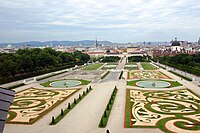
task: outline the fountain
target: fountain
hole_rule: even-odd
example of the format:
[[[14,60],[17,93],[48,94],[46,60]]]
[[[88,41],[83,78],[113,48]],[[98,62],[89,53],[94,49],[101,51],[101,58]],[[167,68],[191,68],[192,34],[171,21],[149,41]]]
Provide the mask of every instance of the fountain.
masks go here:
[[[152,86],[155,87],[156,85],[155,81],[154,83],[153,81]]]
[[[61,80],[59,81],[55,81],[51,83],[50,84],[51,87],[64,88],[69,87],[73,87],[81,84],[83,82],[76,80]]]
[[[169,82],[165,81],[150,81],[146,80],[148,81],[140,81],[136,82],[136,84],[138,87],[149,88],[166,88],[170,86],[171,84]]]

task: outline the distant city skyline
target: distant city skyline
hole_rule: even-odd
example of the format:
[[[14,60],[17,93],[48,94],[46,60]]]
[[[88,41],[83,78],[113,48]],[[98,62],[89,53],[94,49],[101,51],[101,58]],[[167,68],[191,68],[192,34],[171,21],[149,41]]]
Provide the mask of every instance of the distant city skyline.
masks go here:
[[[96,36],[100,40],[105,40],[113,42],[124,42],[161,41],[168,41],[168,42],[176,37],[180,40],[184,40],[197,42],[200,36],[200,0],[121,0],[76,0],[53,0],[55,1],[43,0],[38,1],[32,0],[9,0],[11,1],[1,0],[0,7],[0,42],[11,43],[15,42],[34,41],[71,40],[69,41],[88,40],[95,40]]]

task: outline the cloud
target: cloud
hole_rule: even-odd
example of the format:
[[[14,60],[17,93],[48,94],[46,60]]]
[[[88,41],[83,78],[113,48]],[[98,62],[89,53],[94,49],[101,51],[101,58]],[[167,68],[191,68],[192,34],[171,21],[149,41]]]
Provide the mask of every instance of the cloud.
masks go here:
[[[0,34],[12,32],[12,36],[10,37],[13,41],[12,37],[17,38],[20,34],[20,38],[23,38],[23,33],[18,34],[21,30],[33,33],[30,31],[37,31],[40,33],[45,31],[52,35],[50,39],[55,35],[55,38],[59,38],[50,31],[58,32],[62,31],[63,34],[69,35],[71,31],[77,33],[77,40],[82,35],[78,32],[88,33],[88,38],[92,35],[97,36],[105,33],[106,39],[112,38],[113,40],[115,34],[108,34],[108,30],[113,31],[119,36],[125,32],[132,34],[133,32],[140,36],[135,36],[136,40],[144,39],[151,33],[155,34],[164,33],[162,37],[167,39],[171,37],[170,33],[166,34],[166,32],[170,32],[176,36],[176,31],[182,32],[185,36],[192,32],[196,32],[197,37],[200,33],[200,24],[199,26],[200,18],[200,1],[198,0],[127,0],[100,0],[53,0],[55,1],[43,0],[38,1],[32,0],[1,0],[0,9],[0,27],[2,31]],[[124,37],[123,41],[131,41],[131,37]],[[141,39],[141,32],[145,36]],[[4,38],[0,38],[2,40],[9,40]],[[152,38],[152,40],[156,40],[158,38]],[[191,37],[187,39],[196,39]],[[15,30],[17,34],[13,34]],[[43,35],[41,33],[41,38],[37,39],[41,39]],[[117,37],[114,41],[118,41]],[[68,39],[73,38],[69,36]],[[85,34],[84,37],[87,37]]]

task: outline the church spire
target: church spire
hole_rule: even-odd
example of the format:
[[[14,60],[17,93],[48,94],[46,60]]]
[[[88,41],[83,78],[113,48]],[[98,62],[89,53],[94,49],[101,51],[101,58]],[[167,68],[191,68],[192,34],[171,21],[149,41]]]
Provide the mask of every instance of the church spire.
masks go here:
[[[96,44],[95,42],[96,48],[98,48],[97,36],[96,38]]]

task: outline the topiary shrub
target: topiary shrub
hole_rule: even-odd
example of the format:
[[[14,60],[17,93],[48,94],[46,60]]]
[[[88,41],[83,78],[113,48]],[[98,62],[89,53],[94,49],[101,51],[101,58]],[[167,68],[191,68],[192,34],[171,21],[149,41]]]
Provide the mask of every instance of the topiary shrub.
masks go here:
[[[54,124],[55,123],[55,119],[53,115],[52,118],[52,122],[50,123]]]
[[[69,102],[68,105],[68,109],[72,108],[71,107]]]
[[[64,114],[64,112],[62,108],[61,110],[61,116],[65,115]]]
[[[79,99],[81,99],[81,95],[79,93]]]
[[[75,98],[74,99],[74,104],[78,103],[77,102]]]

